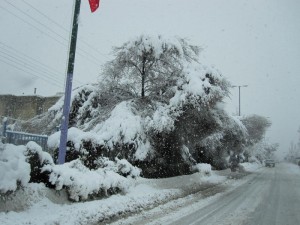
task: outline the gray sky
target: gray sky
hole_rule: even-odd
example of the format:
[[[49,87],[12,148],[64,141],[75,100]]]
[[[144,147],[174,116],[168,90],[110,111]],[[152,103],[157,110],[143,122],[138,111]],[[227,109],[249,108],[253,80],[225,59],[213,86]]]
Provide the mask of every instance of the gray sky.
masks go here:
[[[127,40],[143,33],[184,37],[189,39],[191,43],[202,46],[204,50],[201,56],[201,60],[210,65],[214,65],[235,85],[249,85],[241,90],[241,107],[242,115],[255,114],[269,117],[273,124],[266,137],[271,141],[280,143],[280,151],[287,151],[291,141],[298,142],[297,130],[300,124],[300,108],[298,99],[300,95],[300,60],[300,1],[294,0],[170,0],[101,0],[100,8],[92,15],[89,10],[88,0],[82,0],[78,42],[73,87],[86,83],[96,82],[101,66],[112,57],[110,54],[112,46],[118,46]],[[73,0],[0,0],[0,27],[1,31],[0,46],[0,65],[1,71],[0,94],[31,95],[37,87],[37,94],[47,96],[63,91],[68,48],[69,32],[73,7]],[[238,113],[238,89],[234,88],[231,98],[227,100],[227,110],[232,113]]]

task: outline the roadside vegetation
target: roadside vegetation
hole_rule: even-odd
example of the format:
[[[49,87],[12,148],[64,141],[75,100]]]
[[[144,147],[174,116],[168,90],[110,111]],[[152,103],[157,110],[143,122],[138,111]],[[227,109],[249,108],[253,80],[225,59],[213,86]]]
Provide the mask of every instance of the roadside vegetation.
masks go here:
[[[278,146],[264,142],[265,131],[272,124],[267,118],[257,115],[242,117],[229,115],[224,108],[224,99],[230,95],[230,82],[215,68],[204,65],[199,61],[200,47],[189,44],[187,40],[179,38],[165,38],[161,36],[153,36],[141,35],[113,49],[115,58],[104,65],[98,83],[85,85],[74,90],[72,94],[72,103],[69,122],[68,146],[65,165],[54,165],[57,158],[60,132],[54,132],[61,121],[63,102],[63,97],[47,112],[23,124],[21,128],[34,132],[38,131],[50,135],[48,145],[51,155],[45,152],[38,146],[31,142],[26,146],[20,147],[22,151],[13,156],[2,146],[0,157],[1,171],[9,170],[16,175],[10,186],[1,186],[0,191],[5,194],[29,182],[37,183],[41,182],[51,188],[67,190],[70,199],[77,201],[118,193],[125,193],[130,184],[129,180],[139,176],[147,178],[159,178],[177,176],[201,171],[208,166],[218,170],[229,168],[235,171],[241,162],[262,162],[273,155]],[[14,167],[12,162],[17,158],[20,166]],[[19,168],[25,175],[18,174],[13,168]]]

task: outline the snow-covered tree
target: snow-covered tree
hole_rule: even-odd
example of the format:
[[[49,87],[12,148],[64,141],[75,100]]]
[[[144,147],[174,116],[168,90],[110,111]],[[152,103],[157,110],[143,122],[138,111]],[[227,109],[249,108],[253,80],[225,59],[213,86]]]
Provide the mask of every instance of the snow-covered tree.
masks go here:
[[[298,142],[297,144],[294,144],[294,142],[291,142],[288,153],[287,154],[285,158],[287,161],[295,163],[300,164],[300,127],[298,130],[299,137]]]
[[[244,135],[238,121],[228,115],[219,105],[229,93],[230,84],[217,69],[201,64],[197,59],[200,48],[189,44],[181,38],[167,39],[160,36],[142,36],[124,44],[120,48],[116,48],[116,58],[105,65],[99,84],[82,86],[73,91],[68,137],[68,144],[67,161],[81,158],[85,166],[93,169],[97,168],[96,162],[102,157],[106,157],[112,160],[116,157],[127,160],[134,165],[143,169],[142,175],[150,177],[166,177],[189,173],[191,169],[197,162],[196,158],[198,150],[197,146],[204,139],[214,135],[221,139],[220,144],[216,149],[206,146],[207,150],[214,159],[213,164],[219,156],[223,159],[227,156],[224,152],[233,150],[234,142],[240,143],[240,137]],[[47,129],[51,130],[51,126],[56,125],[62,115],[63,102],[61,98],[44,116],[38,120],[40,124],[52,118]],[[59,139],[59,132],[52,135],[49,139],[49,146],[54,149],[58,147]],[[221,149],[221,146],[228,140],[227,148]]]
[[[211,131],[209,133],[207,127],[202,133],[206,136],[200,140],[197,145],[196,158],[199,162],[209,163],[218,169],[223,169],[229,166],[227,158],[231,156],[235,156],[239,157],[243,150],[246,139],[248,135],[245,127],[238,118],[229,115],[222,107],[218,106],[208,112],[211,114],[209,119],[203,120],[208,124],[205,126],[210,127]]]
[[[248,144],[254,144],[262,140],[263,139],[266,132],[267,128],[271,126],[271,122],[265,117],[257,115],[252,115],[242,118],[242,121],[246,128],[247,128],[248,134]]]
[[[156,36],[142,35],[134,39],[125,43],[120,47],[115,47],[114,50],[115,58],[104,66],[105,84],[110,83],[110,86],[122,89],[132,93],[137,96],[145,97],[146,96],[165,96],[169,86],[174,86],[183,69],[183,65],[184,63],[198,60],[198,55],[200,51],[200,47],[188,44],[187,41],[181,38],[172,38],[166,39],[161,36]]]
[[[256,115],[253,115],[242,118],[242,121],[246,128],[247,128],[248,134],[247,140],[245,144],[245,147],[243,151],[244,160],[246,161],[250,161],[257,160],[261,162],[266,159],[269,158],[273,158],[274,156],[274,152],[278,149],[279,145],[276,143],[269,143],[264,140],[265,134],[267,130],[267,128],[271,126],[271,121],[270,121],[266,118],[262,116]]]

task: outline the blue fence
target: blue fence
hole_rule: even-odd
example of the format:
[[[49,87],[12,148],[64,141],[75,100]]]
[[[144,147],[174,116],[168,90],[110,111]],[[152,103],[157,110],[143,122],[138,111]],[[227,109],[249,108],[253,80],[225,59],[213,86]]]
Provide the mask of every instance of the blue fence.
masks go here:
[[[29,141],[33,141],[40,145],[44,151],[47,151],[48,150],[47,146],[48,136],[44,135],[40,135],[22,132],[18,132],[9,130],[7,130],[7,121],[6,117],[3,121],[3,125],[2,136],[3,140],[5,143],[9,143],[17,145],[26,145]]]
[[[6,131],[6,133],[5,142],[17,145],[26,145],[29,141],[33,141],[40,145],[45,152],[47,149],[47,143],[48,137],[45,135],[39,135],[27,133],[10,131]]]

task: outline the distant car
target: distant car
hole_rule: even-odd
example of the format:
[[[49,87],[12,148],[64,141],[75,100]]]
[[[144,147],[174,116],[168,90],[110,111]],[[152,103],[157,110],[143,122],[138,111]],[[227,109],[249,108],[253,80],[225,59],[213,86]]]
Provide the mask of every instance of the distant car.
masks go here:
[[[265,166],[268,167],[275,167],[275,161],[272,159],[268,159],[266,160],[265,161]]]

